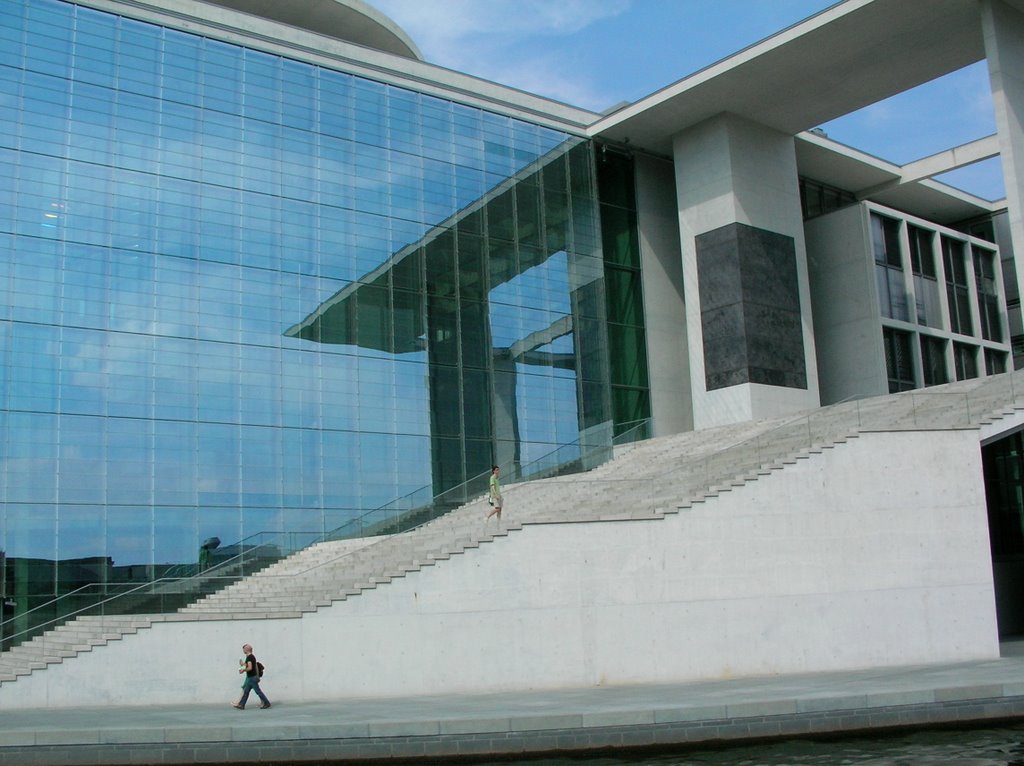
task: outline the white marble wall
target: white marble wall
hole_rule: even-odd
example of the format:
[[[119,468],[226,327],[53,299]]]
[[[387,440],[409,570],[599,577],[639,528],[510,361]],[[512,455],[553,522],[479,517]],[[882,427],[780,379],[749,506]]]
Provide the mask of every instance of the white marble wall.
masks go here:
[[[271,699],[280,701],[662,682],[964,661],[998,657],[998,641],[977,431],[869,434],[664,520],[529,526],[509,537],[299,620],[253,620],[163,624],[0,688],[0,708],[233,701],[238,692],[237,662],[242,642],[251,642],[268,668],[264,686]]]

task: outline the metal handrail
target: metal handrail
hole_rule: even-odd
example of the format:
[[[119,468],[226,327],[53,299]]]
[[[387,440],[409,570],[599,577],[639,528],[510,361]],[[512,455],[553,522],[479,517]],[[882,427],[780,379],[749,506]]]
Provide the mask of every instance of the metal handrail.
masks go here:
[[[19,637],[39,633],[41,628],[65,622],[89,611],[118,600],[123,600],[151,588],[176,583],[222,579],[236,581],[245,574],[221,578],[217,573],[244,562],[251,553],[244,550],[246,543],[255,539],[271,536],[313,535],[307,546],[287,552],[282,558],[323,541],[360,537],[364,534],[340,535],[341,530],[359,521],[361,532],[365,530],[363,520],[409,498],[430,490],[431,484],[367,512],[324,534],[301,532],[257,532],[227,547],[238,546],[243,548],[237,555],[217,563],[209,568],[184,577],[162,577],[134,585],[128,590],[33,625],[4,638],[0,629],[0,646],[13,643]],[[25,620],[26,615],[46,609],[52,609],[55,605],[83,595],[83,591],[117,586],[113,583],[92,583],[60,596],[0,623],[0,627]],[[470,486],[489,477],[490,470],[433,496],[429,502],[407,509],[403,515],[411,516],[435,507],[437,499],[449,495],[468,497],[466,493]],[[578,462],[585,454],[578,440],[564,445],[518,468],[520,478],[527,476],[530,468],[539,465],[568,448],[581,449],[569,463]],[[645,419],[610,441],[610,445],[598,445],[592,451],[608,450],[610,446],[635,440],[637,434],[645,433],[650,424],[650,419]],[[443,514],[441,513],[409,526],[404,531],[413,529]],[[384,533],[375,526],[371,526],[369,535]],[[396,527],[402,518],[398,517],[395,521]],[[454,506],[443,512],[452,510]]]

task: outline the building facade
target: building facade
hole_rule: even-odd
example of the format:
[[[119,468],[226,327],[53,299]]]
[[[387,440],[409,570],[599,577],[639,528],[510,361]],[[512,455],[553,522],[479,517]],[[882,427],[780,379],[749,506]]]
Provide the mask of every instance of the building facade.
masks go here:
[[[816,124],[982,57],[1024,49],[1023,17],[1014,3],[951,2],[943,23],[993,28],[997,41],[967,46],[936,40],[915,50],[924,62],[898,77],[867,76],[839,102],[814,90],[780,99],[754,98],[767,73],[736,90],[760,57],[781,57],[778,78],[807,66],[806,49],[887,21],[894,46],[915,21],[919,3],[851,0],[698,76],[604,117],[428,65],[402,31],[362,3],[284,4],[274,12],[251,0],[7,0],[0,8],[0,398],[0,586],[7,619],[85,585],[147,581],[198,561],[205,540],[241,545],[261,534],[318,537],[403,497],[428,497],[458,487],[498,465],[519,477],[555,454],[564,462],[648,420],[657,434],[786,414],[837,401],[1008,370],[1014,335],[1020,335],[1014,246],[1021,243],[1019,128],[1000,126],[1008,201],[987,203],[805,132]],[[1024,97],[1012,82],[999,105]]]

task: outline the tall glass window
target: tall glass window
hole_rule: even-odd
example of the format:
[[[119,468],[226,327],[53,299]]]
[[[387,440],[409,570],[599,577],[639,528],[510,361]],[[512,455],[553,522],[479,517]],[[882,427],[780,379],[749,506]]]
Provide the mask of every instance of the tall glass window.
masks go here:
[[[942,326],[940,295],[933,242],[935,236],[933,232],[908,224],[907,228],[916,305],[916,319],[919,324],[937,328]]]
[[[909,321],[907,294],[904,278],[902,252],[900,244],[900,221],[875,214],[871,214],[872,243],[876,267],[876,278],[881,312],[884,317],[906,321]]]
[[[522,120],[318,66],[54,0],[5,0],[0,6],[0,273],[5,297],[0,306],[0,545],[4,560],[4,593],[19,613],[85,581],[114,582],[152,578],[200,560],[202,542],[217,537],[223,551],[265,533],[322,533],[412,492],[437,493],[499,464],[525,465],[612,423],[604,278],[593,147],[579,138]]]
[[[964,243],[942,236],[941,241],[943,263],[945,271],[947,302],[950,319],[950,330],[964,335],[973,335],[973,323],[971,318],[970,297]]]
[[[985,340],[1002,341],[1003,337],[1001,315],[996,277],[996,270],[998,266],[994,252],[986,249],[972,246],[972,254],[982,336]]]

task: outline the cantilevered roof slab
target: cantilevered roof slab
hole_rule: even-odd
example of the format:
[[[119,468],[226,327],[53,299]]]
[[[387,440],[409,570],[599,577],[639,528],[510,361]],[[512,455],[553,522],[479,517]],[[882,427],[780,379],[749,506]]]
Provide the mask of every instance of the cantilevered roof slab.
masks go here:
[[[985,57],[979,0],[847,0],[599,120],[589,128],[589,135],[629,143],[654,152],[671,156],[673,135],[720,113],[728,112],[793,135],[974,63]],[[1023,11],[1024,0],[999,0]],[[688,32],[699,35],[699,30],[680,30],[683,43]]]
[[[1005,206],[1005,201],[992,202],[932,179],[901,183],[905,168],[808,131],[796,136],[795,146],[797,162],[800,174],[887,206],[943,224],[948,224],[988,214]]]

